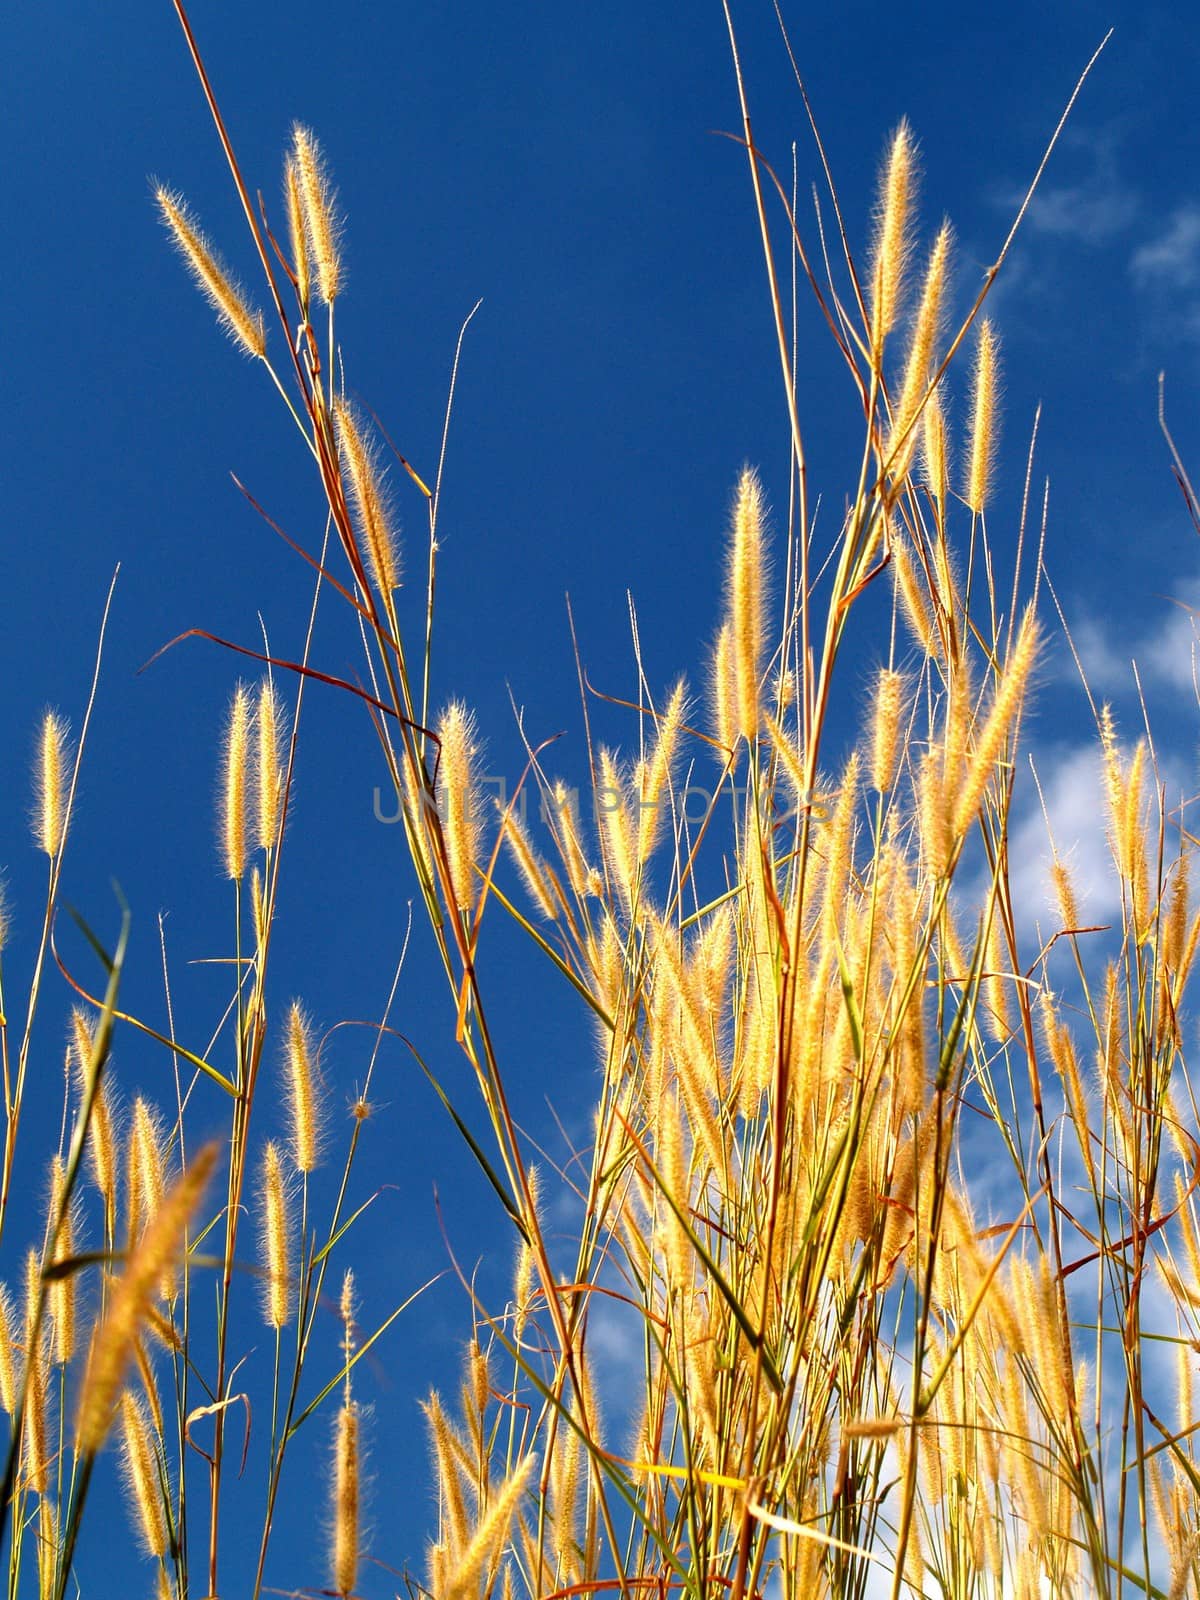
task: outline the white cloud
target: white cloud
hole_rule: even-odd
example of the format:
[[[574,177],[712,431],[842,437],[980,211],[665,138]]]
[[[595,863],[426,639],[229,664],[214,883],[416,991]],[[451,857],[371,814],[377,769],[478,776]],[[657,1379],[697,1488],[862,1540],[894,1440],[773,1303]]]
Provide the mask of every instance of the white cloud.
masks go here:
[[[1109,175],[1098,174],[1080,183],[1039,190],[1032,203],[1026,220],[1033,230],[1061,238],[1072,238],[1091,245],[1103,244],[1131,226],[1137,216],[1138,206],[1136,196]]]
[[[1175,210],[1160,233],[1137,248],[1131,258],[1131,270],[1135,279],[1144,286],[1165,289],[1191,288],[1200,283],[1200,206],[1186,202]]]
[[[1119,176],[1117,153],[1119,135],[1114,128],[1090,132],[1069,130],[1061,142],[1059,157],[1084,169],[1072,182],[1043,181],[1036,191],[1024,221],[1029,230],[1065,240],[1074,240],[1093,246],[1107,243],[1135,223],[1141,210],[1138,194]],[[1003,209],[1015,212],[1024,196],[1024,190],[1011,187],[996,195],[996,203]]]
[[[1104,804],[1104,787],[1098,738],[1083,746],[1059,748],[1034,757],[1047,813],[1044,817],[1034,789],[1025,785],[1026,804],[1009,837],[1014,906],[1025,909],[1031,921],[1039,908],[1048,908],[1056,927],[1059,919],[1057,904],[1050,899],[1049,869],[1053,859],[1051,840],[1068,867],[1084,922],[1101,924],[1120,917],[1120,890],[1108,843]]]
[[[1131,635],[1127,627],[1119,628],[1085,613],[1078,621],[1070,620],[1071,634],[1092,694],[1100,698],[1136,693],[1139,680],[1144,689],[1160,688],[1189,695],[1194,694],[1200,671],[1200,614],[1181,596],[1168,605],[1159,622]],[[1078,683],[1078,670],[1066,647],[1058,655],[1062,678]],[[1197,599],[1194,589],[1188,592],[1192,601]]]

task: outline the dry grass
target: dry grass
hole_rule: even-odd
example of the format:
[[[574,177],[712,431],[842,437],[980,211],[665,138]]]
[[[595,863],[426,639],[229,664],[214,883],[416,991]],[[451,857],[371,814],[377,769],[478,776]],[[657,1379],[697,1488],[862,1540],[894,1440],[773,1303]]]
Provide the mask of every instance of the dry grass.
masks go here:
[[[519,1248],[508,1306],[474,1304],[460,1397],[425,1405],[439,1518],[413,1595],[792,1597],[1194,1595],[1200,1582],[1200,1484],[1194,1447],[1194,1351],[1200,1347],[1200,1144],[1183,1043],[1186,989],[1200,937],[1187,829],[1166,807],[1148,740],[1127,748],[1105,709],[1096,718],[1105,785],[1096,806],[1121,884],[1122,922],[1106,941],[1080,925],[1068,866],[1054,854],[1059,926],[1035,949],[1008,856],[1030,698],[1046,643],[1033,534],[1021,525],[1016,568],[1003,575],[985,520],[999,481],[998,331],[980,314],[1010,237],[963,326],[946,330],[952,235],[942,228],[917,279],[919,208],[913,134],[903,123],[888,146],[863,280],[850,246],[819,281],[785,201],[782,249],[739,71],[750,174],[786,377],[791,343],[778,286],[786,266],[809,279],[863,410],[843,525],[825,542],[815,533],[802,431],[790,382],[791,472],[773,496],[792,509],[777,527],[765,481],[747,468],[733,490],[724,620],[707,671],[708,711],[678,685],[631,710],[629,748],[591,750],[594,806],[581,806],[532,751],[526,783],[544,802],[538,825],[472,805],[479,735],[466,706],[437,707],[431,617],[414,641],[398,625],[401,562],[378,440],[342,394],[334,313],[343,278],[332,182],[311,132],[297,125],[285,168],[284,213],[268,238],[239,169],[181,6],[177,6],[244,207],[283,357],[177,197],[160,190],[164,216],[224,326],[263,364],[296,421],[329,529],[316,584],[350,609],[363,637],[370,705],[449,993],[444,1019],[474,1072],[489,1138],[470,1142],[513,1224]],[[375,1592],[364,1566],[357,1362],[384,1329],[360,1338],[345,1276],[340,1350],[321,1346],[316,1312],[353,1215],[346,1197],[364,1119],[322,1175],[319,1044],[299,1002],[269,1026],[263,997],[300,716],[311,667],[307,647],[287,705],[285,663],[234,694],[220,782],[219,854],[233,890],[235,976],[226,1017],[205,1048],[152,1034],[178,1063],[178,1103],[165,1114],[138,1100],[122,1132],[109,1057],[114,1028],[154,1030],[118,1009],[124,940],[107,964],[107,993],[75,1012],[69,1047],[69,1123],[23,1301],[0,1289],[0,1400],[14,1418],[6,1481],[11,1587],[65,1595],[90,1482],[113,1423],[120,1430],[131,1525],[169,1594],[261,1593],[289,1445],[327,1399],[336,1410],[328,1488],[291,1480],[285,1492],[332,1507],[327,1593]],[[546,959],[546,982],[571,984],[601,1047],[591,1147],[559,1173],[533,1166],[492,1041],[480,927],[491,916],[513,917]],[[262,1219],[261,1313],[276,1339],[257,1571],[233,1573],[221,1536],[231,1477],[247,1211]],[[53,715],[40,735],[34,831],[50,862],[47,930],[73,806],[76,753]],[[881,664],[850,742],[829,711],[850,645]],[[6,1199],[47,935],[12,1073],[5,1033]],[[229,1113],[222,1196],[200,1200],[218,1155],[189,1136],[199,1097]],[[98,1282],[90,1355],[76,1361],[76,1274]],[[427,603],[435,594],[438,494],[397,458],[429,505]],[[688,814],[683,793],[695,769],[717,773],[704,817]],[[607,1362],[618,1331],[637,1353],[636,1395]],[[544,1217],[558,1182],[574,1229],[551,1240]],[[285,1130],[259,1109],[264,1070],[287,1104]],[[945,419],[958,413],[968,449],[954,461]]]

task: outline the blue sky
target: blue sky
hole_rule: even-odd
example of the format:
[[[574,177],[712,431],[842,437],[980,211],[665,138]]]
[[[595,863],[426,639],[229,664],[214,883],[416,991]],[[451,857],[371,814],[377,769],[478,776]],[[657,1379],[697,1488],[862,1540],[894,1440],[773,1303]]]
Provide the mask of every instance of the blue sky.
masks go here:
[[[683,669],[697,686],[718,613],[723,527],[736,472],[749,459],[779,507],[787,504],[787,436],[745,159],[713,130],[736,129],[737,105],[719,4],[533,4],[514,10],[460,0],[422,7],[196,2],[191,15],[247,174],[274,207],[289,124],[301,117],[323,140],[345,209],[349,286],[338,318],[350,382],[425,476],[434,471],[450,360],[461,319],[483,297],[465,344],[443,503],[438,683],[476,707],[496,771],[518,770],[509,691],[537,737],[563,730],[558,770],[582,776],[583,750],[564,597],[569,590],[584,659],[596,684],[620,696],[635,691],[625,592],[634,591],[650,681],[662,688]],[[164,240],[150,200],[150,175],[183,190],[232,264],[252,278],[233,193],[168,2],[67,5],[50,1],[5,18],[7,304],[0,725],[8,752],[0,856],[17,920],[5,990],[20,994],[36,932],[42,871],[25,829],[27,756],[41,709],[53,703],[79,722],[106,584],[122,563],[65,892],[102,931],[115,927],[114,876],[135,912],[128,1002],[162,1013],[155,916],[165,909],[179,1007],[206,1030],[219,990],[211,970],[185,965],[227,945],[231,910],[213,850],[214,773],[221,723],[240,663],[196,641],[135,672],[168,638],[195,625],[254,645],[261,616],[282,655],[299,653],[308,576],[234,492],[231,471],[304,543],[319,540],[316,487],[264,376],[223,341]],[[1035,481],[1051,478],[1048,565],[1099,683],[1134,728],[1128,657],[1138,655],[1157,731],[1183,784],[1194,782],[1187,620],[1163,597],[1200,595],[1200,562],[1156,425],[1156,374],[1165,367],[1170,418],[1185,459],[1200,468],[1200,118],[1200,30],[1186,5],[1069,3],[783,6],[847,212],[862,245],[884,138],[905,114],[921,139],[927,228],[949,214],[958,234],[957,297],[969,303],[1081,68],[1110,25],[1116,30],[1081,99],[994,299],[1006,370],[1003,475],[990,527],[1010,549],[1034,408],[1043,406]],[[379,1015],[400,950],[412,885],[399,834],[372,817],[380,767],[367,719],[331,692],[309,697],[274,970],[275,1007],[301,994],[322,1024]],[[356,1251],[368,1325],[447,1261],[432,1196],[464,1261],[489,1253],[489,1284],[501,1295],[512,1244],[424,1086],[398,1052],[383,1061],[359,1190],[386,1189]],[[455,1379],[445,1352],[470,1329],[466,1300],[449,1281],[399,1326],[361,1386],[374,1408],[375,1555],[419,1568],[430,1509],[416,1396]],[[589,1025],[498,924],[491,947],[511,1082],[530,1129],[554,1137],[545,1099],[581,1135],[593,1073]],[[785,174],[795,138],[802,193],[820,171],[768,0],[742,0],[735,9],[759,146]],[[800,411],[829,531],[855,469],[855,407],[816,316],[802,318]],[[1040,692],[1039,748],[1066,755],[1061,815],[1084,814],[1086,703],[1052,662]],[[419,922],[395,1018],[468,1097]],[[311,1487],[295,1473],[273,1582],[288,1589],[325,1581]],[[56,1114],[65,990],[49,985],[40,1038],[45,1126]],[[364,1036],[342,1031],[327,1058],[332,1112],[341,1114],[365,1068]],[[122,1088],[169,1094],[164,1063],[133,1041],[117,1040]],[[317,633],[318,664],[345,673],[357,641],[330,606]],[[399,504],[420,561],[423,510],[402,488]],[[867,633],[855,645],[864,678],[884,646]],[[11,1280],[22,1239],[14,1227],[2,1270]],[[364,1581],[367,1596],[395,1587],[382,1571]]]

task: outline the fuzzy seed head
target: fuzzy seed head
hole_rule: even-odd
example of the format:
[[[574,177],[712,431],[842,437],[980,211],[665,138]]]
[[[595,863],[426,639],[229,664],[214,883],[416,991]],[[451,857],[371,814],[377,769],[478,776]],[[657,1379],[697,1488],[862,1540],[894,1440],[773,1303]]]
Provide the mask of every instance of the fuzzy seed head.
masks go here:
[[[374,585],[389,606],[393,592],[402,583],[398,540],[386,490],[386,480],[380,469],[376,451],[370,445],[362,422],[344,399],[338,398],[333,407],[339,444],[349,480],[350,496],[359,535],[365,551],[367,567]]]
[[[437,731],[441,747],[438,788],[438,806],[447,852],[450,883],[456,909],[468,912],[474,907],[477,893],[474,866],[478,856],[478,808],[474,772],[474,765],[478,750],[474,720],[462,702],[451,702],[441,719]]]
[[[1031,605],[1026,611],[987,717],[980,732],[955,807],[952,832],[962,835],[971,823],[982,800],[987,784],[1025,702],[1030,678],[1039,651],[1041,634]]]
[[[896,481],[902,479],[916,447],[920,431],[917,425],[920,408],[933,371],[941,325],[952,236],[949,224],[943,224],[932,251],[908,354],[900,395],[895,409],[892,442],[889,453],[892,457],[891,474]]]
[[[343,1275],[342,1287],[339,1300],[339,1315],[343,1325],[343,1348],[348,1359],[354,1352],[354,1332],[356,1324],[356,1290],[353,1269],[346,1269]]]
[[[733,752],[737,743],[737,700],[733,645],[733,630],[731,622],[727,621],[722,625],[713,648],[710,670],[710,702],[713,731],[722,756]]]
[[[287,1098],[291,1124],[291,1155],[296,1168],[302,1175],[313,1171],[320,1160],[320,1111],[315,1042],[312,1024],[299,1001],[293,1001],[287,1018],[284,1062]]]
[[[949,476],[948,458],[949,452],[946,417],[942,404],[939,386],[930,396],[922,417],[921,435],[922,453],[928,487],[936,502],[940,516],[944,517],[947,505]]]
[[[106,1077],[95,1096],[87,1134],[87,1149],[91,1176],[104,1202],[107,1231],[111,1232],[115,1223],[117,1192],[117,1155],[113,1095]],[[94,1044],[95,1023],[81,1007],[72,1010],[68,1051],[70,1069],[81,1104],[86,1094]]]
[[[57,712],[47,711],[43,717],[39,735],[34,774],[34,799],[33,830],[38,848],[52,858],[58,856],[63,846],[67,820],[67,804],[71,775],[72,756],[69,734],[69,724]]]
[[[558,849],[572,890],[581,899],[590,892],[589,883],[592,873],[583,851],[578,808],[578,795],[563,780],[555,780],[551,792],[550,819]]]
[[[259,849],[268,850],[275,846],[278,837],[286,775],[283,754],[286,731],[285,714],[272,681],[268,677],[260,685],[255,720],[255,752],[256,844]]]
[[[1051,867],[1051,880],[1063,929],[1072,930],[1080,926],[1078,906],[1074,885],[1067,864],[1059,858],[1055,858]]]
[[[892,668],[884,668],[878,673],[874,703],[871,781],[872,787],[881,792],[888,792],[895,780],[904,687],[904,675]]]
[[[609,878],[616,887],[627,910],[632,909],[637,879],[636,862],[636,841],[625,779],[613,753],[602,747],[599,753],[599,788],[597,796],[602,849]]]
[[[489,1589],[499,1570],[501,1549],[508,1535],[511,1521],[538,1461],[537,1456],[531,1454],[524,1457],[490,1499],[485,1513],[480,1517],[472,1537],[455,1562],[445,1589],[439,1592],[439,1600],[467,1600],[479,1593],[481,1581]]]
[[[928,654],[935,654],[938,648],[938,636],[928,600],[928,586],[904,538],[898,538],[892,546],[892,563],[894,579],[902,613],[918,645]]]
[[[543,917],[550,921],[557,920],[559,909],[552,895],[550,878],[545,864],[534,848],[516,808],[505,810],[497,799],[497,809],[501,814],[506,842],[529,895]]]
[[[263,1160],[261,1196],[261,1213],[263,1272],[263,1313],[268,1326],[278,1331],[283,1329],[290,1320],[292,1304],[292,1277],[289,1266],[288,1254],[291,1235],[288,1203],[280,1148],[274,1140],[267,1144]]]
[[[758,476],[747,467],[739,478],[727,571],[727,606],[735,699],[734,734],[751,742],[757,737],[760,718],[759,692],[764,641],[766,596],[765,585],[764,501]]]
[[[343,273],[340,244],[340,222],[336,214],[335,199],[328,177],[323,154],[312,132],[297,122],[293,128],[293,160],[296,171],[303,222],[309,252],[316,270],[316,280],[320,298],[327,304],[332,304],[342,287]]]
[[[999,345],[991,322],[986,319],[980,325],[976,356],[969,465],[965,499],[970,510],[977,515],[983,511],[988,495],[993,472],[998,429],[997,402],[999,379]]]
[[[671,776],[686,704],[684,681],[680,680],[672,692],[666,710],[660,718],[657,737],[642,779],[639,806],[637,854],[639,864],[644,864],[652,853],[661,835],[664,817],[670,803]]]
[[[37,1551],[38,1586],[39,1600],[51,1600],[56,1592],[57,1570],[61,1541],[58,1509],[54,1500],[44,1495],[39,1501],[38,1514]]]
[[[248,852],[248,822],[247,789],[251,766],[250,744],[252,713],[249,691],[239,682],[234,694],[227,723],[222,760],[220,797],[220,846],[225,877],[240,882],[246,873]]]
[[[265,326],[261,312],[251,307],[241,287],[229,274],[214,252],[182,197],[161,186],[155,192],[162,219],[197,284],[216,312],[222,325],[238,345],[251,357],[264,358],[266,341]]]
[[[214,1141],[200,1150],[169,1192],[136,1247],[131,1251],[123,1274],[114,1282],[106,1311],[93,1334],[76,1416],[76,1450],[83,1456],[96,1455],[109,1430],[119,1389],[142,1325],[151,1306],[155,1288],[174,1263],[182,1247],[185,1230],[217,1163],[218,1147]]]
[[[525,1238],[521,1237],[518,1247],[513,1293],[514,1338],[519,1344],[525,1329],[531,1309],[535,1283],[536,1258],[534,1251]],[[540,1184],[540,1170],[535,1166],[530,1166],[527,1175],[530,1203],[529,1233],[535,1235],[540,1226],[538,1211]]]
[[[165,1187],[162,1128],[158,1114],[140,1095],[135,1102],[128,1138],[126,1191],[128,1212],[129,1243],[131,1248],[143,1236],[162,1204]]]
[[[357,1579],[360,1556],[360,1420],[357,1405],[347,1400],[339,1411],[336,1428],[333,1491],[333,1516],[332,1585],[334,1593],[344,1600],[353,1593]]]
[[[1162,932],[1163,962],[1172,979],[1177,979],[1186,968],[1185,954],[1187,949],[1191,856],[1184,854],[1177,860],[1172,878],[1167,911]]]
[[[898,314],[904,274],[911,245],[911,229],[916,187],[916,146],[910,125],[903,119],[894,134],[880,183],[876,228],[871,254],[871,287],[870,300],[872,345],[877,363],[880,358],[885,338],[894,325]]]
[[[76,1279],[74,1273],[53,1279],[48,1286],[47,1305],[53,1328],[53,1361],[64,1367],[69,1365],[75,1350],[76,1334]],[[49,1261],[60,1261],[72,1257],[76,1249],[76,1218],[74,1205],[68,1204],[65,1208],[56,1238],[49,1241]],[[49,1223],[52,1228],[64,1196],[66,1171],[61,1155],[56,1153],[52,1161],[51,1174]]]
[[[763,717],[779,767],[786,776],[799,805],[805,805],[807,796],[807,778],[803,754],[798,733],[795,737],[768,712]]]
[[[0,1407],[11,1416],[15,1414],[17,1393],[16,1364],[14,1355],[16,1322],[11,1298],[5,1285],[0,1285]]]
[[[47,1378],[48,1350],[44,1332],[34,1335],[41,1284],[41,1264],[37,1251],[29,1250],[25,1259],[24,1341],[26,1354],[26,1400],[23,1435],[23,1464],[27,1484],[41,1495],[47,1492],[50,1473],[51,1435]]]
[[[122,1392],[119,1405],[121,1460],[134,1522],[147,1554],[160,1559],[166,1555],[168,1544],[167,1524],[164,1510],[160,1469],[150,1416],[142,1403],[128,1387]]]
[[[311,261],[304,218],[304,209],[297,163],[294,155],[289,155],[285,162],[284,176],[285,202],[293,270],[297,281],[297,294],[302,309],[307,311],[311,295]]]

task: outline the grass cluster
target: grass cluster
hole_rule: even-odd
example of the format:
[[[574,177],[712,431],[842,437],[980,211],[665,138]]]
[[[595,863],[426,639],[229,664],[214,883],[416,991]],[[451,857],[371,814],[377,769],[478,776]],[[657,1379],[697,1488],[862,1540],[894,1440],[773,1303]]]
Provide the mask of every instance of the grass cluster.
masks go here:
[[[774,552],[764,483],[747,467],[732,492],[723,624],[708,656],[706,697],[640,680],[626,754],[587,740],[593,793],[581,800],[530,746],[523,783],[538,811],[482,806],[475,719],[461,703],[441,704],[433,632],[439,498],[348,397],[335,314],[343,284],[336,196],[313,134],[294,128],[278,216],[252,202],[184,11],[175,0],[262,269],[265,312],[229,273],[181,196],[158,189],[163,223],[232,340],[264,370],[293,417],[326,521],[313,592],[348,607],[363,640],[363,685],[261,652],[262,680],[233,694],[220,785],[221,861],[235,898],[229,1006],[206,1044],[189,1047],[120,1009],[123,944],[105,958],[108,990],[72,1013],[61,1150],[51,1159],[44,1230],[0,1297],[0,1400],[12,1423],[4,1493],[11,1594],[73,1591],[77,1537],[95,1473],[123,1470],[130,1521],[167,1596],[263,1593],[280,1494],[314,1498],[284,1467],[296,1436],[323,1406],[333,1412],[328,1571],[307,1576],[312,1591],[347,1597],[395,1585],[364,1564],[358,1362],[383,1331],[356,1325],[350,1185],[363,1119],[335,1154],[322,1114],[317,1039],[298,1001],[268,1025],[265,996],[296,742],[309,680],[335,685],[370,709],[446,985],[444,1018],[476,1076],[478,1104],[446,1106],[511,1223],[518,1249],[508,1304],[469,1303],[471,1335],[459,1395],[425,1400],[437,1524],[408,1592],[439,1600],[580,1595],[1021,1597],[1196,1594],[1200,1571],[1194,1368],[1200,1333],[1197,1112],[1184,1052],[1185,989],[1200,938],[1187,829],[1167,804],[1148,737],[1129,746],[1099,707],[1097,814],[1122,888],[1119,928],[1084,929],[1068,862],[1053,853],[1057,918],[1044,938],[1014,892],[1009,846],[1015,794],[1031,787],[1019,740],[1050,626],[1039,618],[1041,529],[1021,521],[1012,568],[1002,572],[986,527],[998,463],[999,334],[982,313],[1008,241],[962,325],[950,324],[951,230],[920,245],[914,136],[903,123],[887,145],[872,236],[860,258],[831,181],[819,276],[787,198],[754,145],[740,69],[744,131],[792,428],[791,472]],[[484,918],[513,918],[544,958],[546,981],[571,986],[599,1055],[589,1148],[535,1164],[489,1024]],[[860,403],[864,430],[839,529],[819,537],[790,362],[786,281],[807,280]],[[53,714],[39,737],[34,834],[50,865],[43,936],[23,1032],[2,1031],[7,1129],[1,1204],[5,1209],[80,755]],[[249,1262],[276,1353],[263,1472],[234,1484],[248,1401],[238,1379]],[[174,1063],[175,1104],[120,1106],[110,1046],[123,1029],[150,1036]],[[385,467],[390,454],[429,502],[426,563],[400,548]],[[223,1516],[257,1494],[262,1534],[244,1571],[222,1549]],[[862,656],[879,661],[851,739],[833,708],[844,677],[863,687]],[[424,626],[406,634],[397,600],[402,581],[425,588]],[[198,1104],[228,1113],[224,1141],[197,1145]],[[340,1290],[340,1341],[325,1337],[317,1306]],[[610,1363],[620,1345],[637,1352],[636,1377]]]

